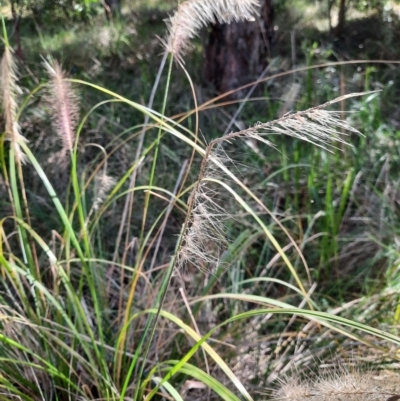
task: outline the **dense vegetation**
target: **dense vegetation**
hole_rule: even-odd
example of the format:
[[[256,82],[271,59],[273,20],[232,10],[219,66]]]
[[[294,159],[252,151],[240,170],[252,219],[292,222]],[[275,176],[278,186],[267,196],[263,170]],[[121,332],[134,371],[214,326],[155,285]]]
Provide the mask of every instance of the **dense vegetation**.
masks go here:
[[[347,2],[344,18],[341,1],[287,1],[274,5],[274,30],[264,74],[233,93],[218,93],[204,78],[203,67],[208,28],[217,15],[224,22],[253,19],[255,1],[125,1],[113,8],[113,1],[14,1],[1,5],[2,25],[0,176],[0,399],[53,400],[226,399],[336,400],[342,396],[367,399],[399,397],[398,377],[394,371],[399,354],[399,216],[400,117],[398,109],[400,55],[396,43],[400,28],[400,6],[393,1]],[[391,369],[381,374],[383,384],[375,383],[379,374],[355,374],[343,367],[335,374],[318,376],[319,368],[330,366],[338,361]],[[318,379],[283,379],[286,374],[304,366]]]

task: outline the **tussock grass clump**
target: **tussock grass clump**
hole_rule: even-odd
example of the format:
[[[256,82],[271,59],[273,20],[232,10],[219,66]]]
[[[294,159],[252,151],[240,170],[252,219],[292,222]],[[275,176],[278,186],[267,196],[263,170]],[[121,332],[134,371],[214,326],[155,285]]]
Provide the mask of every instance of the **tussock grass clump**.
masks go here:
[[[4,31],[6,47],[2,63],[2,91],[6,138],[11,144],[0,141],[0,169],[13,209],[12,216],[0,219],[0,382],[5,398],[19,398],[25,401],[70,400],[147,401],[160,396],[182,401],[182,391],[193,380],[196,388],[209,388],[225,401],[252,400],[246,384],[216,349],[221,345],[231,345],[230,330],[234,325],[246,326],[249,341],[258,341],[258,330],[287,331],[295,319],[309,322],[317,336],[323,328],[361,342],[365,341],[356,333],[363,332],[399,347],[400,337],[324,310],[312,297],[316,284],[306,280],[299,262],[309,271],[299,245],[288,233],[282,222],[236,172],[235,162],[226,156],[224,147],[234,140],[251,140],[274,148],[270,135],[284,135],[311,143],[330,151],[339,143],[347,143],[345,135],[359,132],[327,107],[359,94],[346,95],[311,109],[286,114],[276,120],[257,123],[249,128],[222,136],[206,144],[199,139],[198,106],[193,81],[187,76],[193,90],[194,110],[175,119],[166,115],[174,59],[180,67],[191,40],[201,26],[217,21],[224,22],[253,19],[259,6],[256,0],[193,0],[182,3],[168,22],[168,32],[164,44],[167,49],[152,94],[154,99],[166,59],[170,57],[163,103],[160,112],[94,83],[67,77],[58,63],[44,63],[50,78],[47,86],[37,86],[19,108],[16,99],[18,88],[11,50]],[[232,280],[233,286],[216,286],[217,279],[209,274],[207,287],[203,281],[194,283],[195,290],[188,296],[173,275],[188,264],[213,272],[239,263],[238,253],[247,251],[245,244],[239,251],[226,240],[225,223],[232,216],[221,206],[220,195],[231,200],[230,208],[236,213],[243,213],[249,226],[239,237],[263,238],[272,256],[271,261],[287,268],[286,281],[271,277],[252,277],[249,282],[240,274]],[[60,160],[69,158],[69,181],[64,191],[57,194],[49,177],[20,132],[18,119],[43,88],[53,111],[53,127],[61,142]],[[120,145],[102,146],[93,142],[76,145],[94,113],[118,102],[141,117],[121,133],[123,143],[136,155],[125,172],[109,166],[111,156],[119,157]],[[301,401],[324,392],[331,401],[347,393],[355,395],[354,376],[339,373],[343,384],[339,386],[337,377],[322,377],[314,382],[295,379],[284,382],[274,397]],[[190,156],[174,180],[163,182],[156,172],[165,167],[158,156],[166,147],[164,139],[170,135]],[[36,227],[37,219],[30,218],[35,191],[31,189],[20,161],[29,159],[31,172],[39,177],[46,209],[46,229]],[[79,121],[79,104],[72,86],[98,92],[103,98]],[[241,289],[257,280],[280,286],[282,295],[274,298],[264,292],[259,295]],[[213,317],[219,319],[208,332],[197,321],[205,308],[205,316],[215,301],[216,309],[227,306],[221,316],[213,311]],[[185,182],[197,156],[202,166],[194,183]],[[88,145],[101,155],[89,164],[80,153]],[[288,236],[290,244],[282,246],[272,230],[277,227]],[[356,379],[363,394],[372,393],[367,380]],[[163,243],[167,225],[175,231],[164,248]],[[196,115],[196,129],[186,123],[192,114]],[[298,252],[294,257],[286,252],[291,246]],[[260,317],[257,327],[246,323]],[[141,167],[148,168],[149,174],[141,174]],[[14,223],[11,229],[4,222],[8,219]],[[156,139],[148,133],[158,130]],[[121,199],[125,201],[124,209],[120,211]],[[118,234],[110,230],[110,220]],[[270,360],[265,348],[265,364]],[[178,235],[177,221],[183,227]],[[224,259],[226,249],[232,257]],[[104,243],[115,245],[111,251]],[[249,382],[256,376],[246,375]]]

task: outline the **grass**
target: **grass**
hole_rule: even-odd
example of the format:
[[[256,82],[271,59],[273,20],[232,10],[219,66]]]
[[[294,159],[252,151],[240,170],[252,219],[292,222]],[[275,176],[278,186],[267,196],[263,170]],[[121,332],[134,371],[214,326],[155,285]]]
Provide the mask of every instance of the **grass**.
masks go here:
[[[19,80],[11,72],[12,53],[6,23],[3,28],[4,49],[2,81],[4,128],[0,143],[1,190],[0,213],[1,317],[0,350],[0,399],[46,400],[93,399],[116,400],[166,398],[180,400],[188,396],[228,400],[253,399],[296,364],[314,370],[319,358],[328,364],[333,353],[371,355],[375,364],[398,359],[398,251],[397,156],[398,133],[388,117],[393,85],[382,85],[384,91],[333,100],[344,88],[346,93],[382,89],[374,74],[393,72],[368,66],[358,75],[361,64],[330,64],[314,69],[318,54],[325,53],[316,45],[304,45],[304,71],[285,71],[279,59],[265,82],[265,97],[246,101],[235,122],[239,126],[249,126],[249,121],[263,123],[222,135],[237,107],[218,98],[196,103],[194,79],[198,53],[187,70],[178,60],[186,55],[175,50],[173,23],[167,41],[169,52],[152,102],[147,103],[158,71],[150,55],[161,50],[152,43],[142,46],[149,56],[130,55],[129,45],[140,45],[137,36],[125,41],[126,25],[122,19],[111,26],[86,26],[93,39],[82,41],[82,30],[42,33],[24,42],[30,62],[20,65]],[[303,87],[290,99],[283,97],[295,76]],[[95,36],[104,31],[113,32],[106,44]],[[291,113],[280,117],[279,97]],[[55,60],[62,59],[70,72],[65,74]],[[314,390],[319,383],[299,381]],[[38,55],[46,54],[46,69]],[[334,392],[335,398],[347,389]]]

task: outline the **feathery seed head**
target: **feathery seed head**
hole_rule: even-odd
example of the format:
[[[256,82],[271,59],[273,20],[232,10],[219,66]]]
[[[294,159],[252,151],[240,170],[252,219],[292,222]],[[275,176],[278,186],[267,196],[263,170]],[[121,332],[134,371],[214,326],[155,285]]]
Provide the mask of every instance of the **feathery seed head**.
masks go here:
[[[400,375],[388,371],[374,372],[370,370],[362,371],[356,368],[354,371],[349,371],[344,365],[337,365],[332,369],[310,378],[301,379],[296,375],[280,380],[279,387],[272,395],[272,401],[336,401],[340,400],[353,401],[386,401],[395,395],[399,396],[400,390]]]
[[[106,172],[102,172],[104,173],[99,174],[95,177],[95,181],[97,189],[96,193],[96,197],[92,207],[95,210],[97,210],[101,204],[102,204],[110,190],[115,186],[116,182],[115,178],[112,177],[106,174]]]
[[[278,401],[278,400],[287,401],[306,401],[310,395],[311,390],[310,385],[306,381],[302,381],[296,377],[291,377],[285,380],[282,380],[281,386],[273,393],[273,400]]]
[[[52,66],[46,62],[43,62],[50,76],[50,83],[49,87],[50,91],[50,99],[49,99],[53,114],[53,124],[54,128],[61,139],[63,144],[62,153],[64,155],[68,152],[73,150],[75,135],[75,129],[79,117],[78,102],[77,97],[72,88],[71,83],[66,80],[66,76],[58,62],[55,61]]]
[[[11,48],[6,45],[1,64],[1,82],[2,100],[5,123],[5,127],[6,139],[10,141],[15,153],[16,159],[22,162],[26,161],[26,157],[23,153],[20,147],[20,142],[27,142],[26,138],[21,135],[19,125],[16,119],[17,109],[17,103],[16,98],[18,93],[20,93],[20,89],[16,83],[17,79],[16,68]]]
[[[208,179],[212,178],[216,179],[217,173],[214,169],[213,159],[217,160],[221,163],[225,163],[223,155],[219,149],[219,155],[216,151],[211,154],[205,162],[207,167],[197,186],[193,189],[192,196],[193,207],[191,213],[188,228],[184,234],[183,245],[179,252],[177,265],[178,269],[182,268],[189,263],[203,270],[214,271],[219,263],[221,254],[226,246],[225,231],[223,222],[229,215],[223,208],[216,203],[215,199],[215,192],[210,186]]]
[[[368,94],[374,92],[367,92],[363,93],[355,93],[339,97],[333,100],[319,106],[313,107],[304,111],[300,111],[292,114],[288,113],[276,120],[265,123],[258,122],[254,126],[244,130],[226,135],[220,140],[228,140],[242,137],[249,137],[273,146],[273,144],[264,138],[263,135],[274,134],[280,134],[297,138],[314,144],[323,148],[334,147],[334,142],[347,143],[342,137],[346,132],[351,132],[361,134],[358,130],[350,126],[346,121],[342,120],[340,112],[324,110],[330,105],[352,97]]]
[[[253,127],[234,133],[229,134],[213,141],[207,148],[206,157],[203,161],[198,183],[194,188],[188,204],[190,216],[187,221],[187,227],[182,240],[182,246],[178,252],[177,268],[183,267],[188,262],[201,267],[205,265],[209,268],[217,266],[219,262],[219,254],[226,245],[223,222],[229,215],[214,201],[215,193],[210,187],[210,182],[214,180],[219,171],[225,171],[226,175],[232,176],[226,168],[226,162],[230,160],[219,145],[237,138],[251,138],[262,142],[270,146],[275,147],[270,141],[264,138],[263,134],[283,134],[304,140],[325,148],[331,146],[333,142],[345,142],[340,135],[340,131],[359,132],[340,119],[340,113],[327,111],[323,109],[335,102],[361,94],[351,94],[333,100],[325,104],[292,114],[286,114],[277,120],[266,123],[258,123]],[[211,253],[209,247],[210,243],[214,244],[212,249],[216,250],[217,255]],[[217,149],[211,149],[218,143]]]
[[[167,51],[173,55],[175,59],[182,61],[182,56],[186,53],[190,46],[190,40],[196,36],[201,28],[211,23],[230,23],[233,21],[254,21],[254,17],[257,13],[257,9],[260,5],[258,0],[187,0],[179,5],[177,11],[166,22],[168,30],[168,35],[167,39],[162,41]]]

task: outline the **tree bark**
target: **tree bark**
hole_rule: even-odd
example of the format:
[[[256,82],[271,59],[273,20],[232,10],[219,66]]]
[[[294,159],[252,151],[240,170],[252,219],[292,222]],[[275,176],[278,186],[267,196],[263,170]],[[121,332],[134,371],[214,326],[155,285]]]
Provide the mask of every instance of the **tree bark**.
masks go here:
[[[15,42],[17,46],[16,53],[17,57],[21,60],[23,60],[23,54],[21,41],[20,30],[20,16],[17,11],[16,9],[16,5],[14,0],[12,0],[11,3],[11,7],[13,23],[13,27],[15,38]]]
[[[121,13],[121,0],[105,0],[104,3],[105,10],[106,12],[106,16],[108,20],[111,20],[113,16],[117,15],[116,14],[120,15]]]
[[[343,34],[344,26],[345,28],[346,16],[346,0],[340,0],[340,3],[338,17],[338,24],[336,28],[336,35],[339,36]]]
[[[213,84],[218,93],[223,93],[235,89],[256,79],[262,72],[268,64],[267,58],[270,54],[270,47],[273,30],[273,13],[272,0],[263,0],[262,7],[259,15],[254,22],[245,22],[226,24],[216,24],[212,26],[205,52],[204,76],[207,81]],[[241,91],[233,93],[233,98],[241,98],[246,94]]]
[[[332,28],[331,29],[332,34],[337,37],[342,37],[346,33],[344,32],[346,25],[346,19],[347,11],[349,7],[352,0],[339,0],[338,21],[336,27]],[[337,2],[334,0],[328,0],[333,3],[332,4]]]

